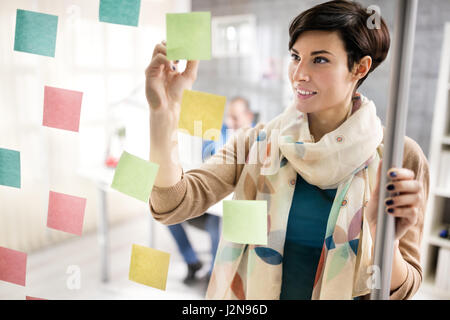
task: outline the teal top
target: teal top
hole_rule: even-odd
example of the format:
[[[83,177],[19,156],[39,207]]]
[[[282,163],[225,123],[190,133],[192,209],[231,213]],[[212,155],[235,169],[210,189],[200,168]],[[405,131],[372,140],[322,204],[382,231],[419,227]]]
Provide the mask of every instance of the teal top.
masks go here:
[[[311,299],[317,266],[319,261],[325,236],[328,218],[337,189],[323,190],[306,182],[298,173],[297,175],[296,184],[288,220],[283,258],[283,266],[282,283],[280,299],[303,300],[307,300]]]

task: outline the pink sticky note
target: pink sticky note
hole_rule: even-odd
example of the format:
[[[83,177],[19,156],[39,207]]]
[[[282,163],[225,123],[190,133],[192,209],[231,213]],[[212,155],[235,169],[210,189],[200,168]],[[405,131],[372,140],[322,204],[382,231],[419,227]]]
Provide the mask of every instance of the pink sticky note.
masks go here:
[[[79,128],[81,108],[82,98],[83,93],[81,92],[47,86],[44,87],[44,100],[43,123],[44,126],[78,132]]]
[[[26,300],[47,300],[49,299],[38,298],[36,297],[26,296]]]
[[[27,254],[23,252],[18,251],[2,247],[0,247],[0,280],[20,285],[25,287],[26,277],[26,268]]]
[[[47,227],[78,235],[82,234],[84,215],[86,203],[86,199],[78,197],[50,191],[49,195],[49,199],[47,223]]]

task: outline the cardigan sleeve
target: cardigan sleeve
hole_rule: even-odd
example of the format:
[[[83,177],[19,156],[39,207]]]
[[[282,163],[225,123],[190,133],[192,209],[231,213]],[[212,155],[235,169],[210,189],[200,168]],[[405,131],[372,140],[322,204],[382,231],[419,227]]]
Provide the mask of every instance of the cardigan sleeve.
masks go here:
[[[258,132],[264,125],[260,124],[253,128],[248,127],[238,130],[223,147],[198,168],[183,172],[180,181],[174,185],[169,187],[160,187],[154,186],[151,193],[149,203],[151,213],[156,220],[167,225],[176,224],[201,215],[210,207],[224,198],[233,191],[239,179],[245,163],[250,147],[255,140]]]
[[[399,248],[402,255],[407,264],[407,276],[403,284],[392,292],[391,290],[390,299],[394,300],[401,299],[410,299],[416,293],[420,286],[423,278],[423,273],[420,261],[420,248],[423,234],[424,218],[426,210],[429,191],[429,169],[427,160],[420,147],[414,140],[406,137],[405,141],[403,167],[412,170],[415,174],[415,178],[422,183],[422,204],[419,210],[419,215],[417,224],[411,227],[399,241]]]

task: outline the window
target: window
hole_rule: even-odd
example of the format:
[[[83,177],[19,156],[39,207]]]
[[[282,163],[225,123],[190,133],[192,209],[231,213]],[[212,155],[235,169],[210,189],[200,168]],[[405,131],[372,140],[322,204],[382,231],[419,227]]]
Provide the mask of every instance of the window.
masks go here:
[[[256,19],[254,15],[238,15],[234,16],[230,16],[212,17],[212,54],[214,58],[233,57],[240,57],[252,55],[251,49],[255,47],[255,31]]]

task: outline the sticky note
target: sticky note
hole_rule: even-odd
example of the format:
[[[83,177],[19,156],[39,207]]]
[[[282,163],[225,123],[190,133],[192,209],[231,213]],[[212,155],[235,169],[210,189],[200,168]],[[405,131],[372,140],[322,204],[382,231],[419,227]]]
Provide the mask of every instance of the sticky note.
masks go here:
[[[121,156],[117,165],[111,187],[116,190],[137,199],[148,203],[151,191],[158,172],[159,166],[158,164],[150,162],[135,156],[125,151],[124,151]]]
[[[47,227],[77,235],[81,235],[82,233],[86,202],[85,198],[78,197],[61,193],[50,191],[49,194],[48,213],[47,220]]]
[[[79,131],[81,108],[83,92],[81,92],[58,88],[47,86],[44,87],[44,100],[43,125],[45,126],[77,132]]]
[[[0,185],[8,186],[17,188],[21,188],[21,175],[20,156],[20,152],[12,150],[0,148]]]
[[[99,15],[99,19],[101,22],[105,22],[124,25],[134,26],[138,26],[139,17],[140,9],[140,0],[100,0]]]
[[[24,52],[46,56],[53,57],[55,56],[55,52],[57,31],[58,17],[53,15],[30,11],[17,9],[16,14],[16,21],[14,47],[14,50]]]
[[[167,58],[170,60],[211,60],[211,12],[193,12],[191,13],[176,13],[166,14],[166,31],[167,53]]]
[[[183,93],[181,105],[180,116],[178,126],[179,129],[187,130],[192,136],[199,136],[206,140],[220,141],[222,124],[226,101],[226,97],[202,92],[188,90],[184,90]],[[211,131],[207,131],[213,129],[216,134],[210,135]]]
[[[0,280],[23,286],[25,286],[26,278],[26,269],[27,255],[26,253],[10,249],[4,247],[0,247]]]
[[[132,246],[131,259],[129,273],[129,280],[155,288],[165,290],[166,286],[169,264],[170,258],[170,254],[162,251],[134,244]]]
[[[39,297],[26,296],[26,300],[46,300],[48,299],[38,298]]]
[[[225,240],[237,243],[248,244],[267,245],[267,202],[260,200],[223,200],[223,236]]]

